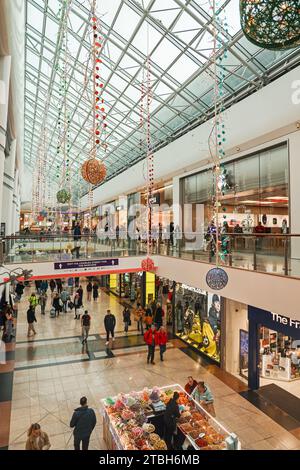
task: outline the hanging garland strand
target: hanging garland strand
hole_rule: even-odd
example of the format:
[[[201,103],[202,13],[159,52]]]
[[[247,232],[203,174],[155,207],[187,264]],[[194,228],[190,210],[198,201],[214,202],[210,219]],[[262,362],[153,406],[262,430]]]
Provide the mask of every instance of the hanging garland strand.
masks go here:
[[[61,33],[62,41],[62,60],[57,62],[56,69],[60,75],[59,98],[58,125],[57,158],[58,158],[57,167],[57,178],[59,181],[59,190],[57,194],[57,198],[59,213],[59,218],[58,223],[61,228],[63,225],[65,215],[62,210],[62,205],[68,204],[68,219],[70,218],[71,202],[71,193],[69,189],[70,169],[70,158],[69,154],[70,146],[70,114],[68,106],[67,93],[67,78],[70,70],[68,44],[68,21],[72,0],[64,0],[63,6],[60,10],[61,18],[61,29],[58,34],[58,40]],[[68,225],[70,225],[69,220],[68,221]]]
[[[212,14],[212,25],[213,45],[212,49],[214,82],[214,113],[213,126],[209,138],[209,148],[213,163],[214,195],[212,196],[213,202],[213,217],[214,225],[210,225],[208,232],[209,242],[212,254],[215,253],[217,267],[220,260],[225,263],[228,252],[228,237],[222,235],[223,228],[220,228],[220,222],[219,211],[221,204],[221,196],[225,194],[226,188],[226,169],[221,159],[225,156],[226,130],[224,116],[225,107],[224,102],[225,91],[224,91],[225,69],[224,60],[227,59],[227,49],[223,47],[221,31],[224,30],[228,33],[228,26],[226,18],[221,18],[220,13],[219,2],[216,0],[210,0],[210,7]],[[218,52],[223,48],[222,55]]]
[[[92,229],[91,222],[92,219],[91,214],[93,206],[93,186],[101,183],[106,178],[106,169],[103,163],[97,159],[97,153],[102,144],[106,150],[106,145],[101,142],[106,140],[106,131],[107,125],[105,121],[106,117],[104,99],[102,95],[104,84],[101,78],[101,67],[102,61],[101,57],[103,42],[103,36],[100,22],[96,15],[96,0],[93,0],[91,4],[90,16],[90,20],[92,35],[91,47],[89,61],[92,65],[92,93],[91,97],[92,107],[92,113],[91,146],[89,158],[83,163],[81,170],[82,176],[89,184],[88,198],[89,202],[89,217],[88,221],[89,229]]]

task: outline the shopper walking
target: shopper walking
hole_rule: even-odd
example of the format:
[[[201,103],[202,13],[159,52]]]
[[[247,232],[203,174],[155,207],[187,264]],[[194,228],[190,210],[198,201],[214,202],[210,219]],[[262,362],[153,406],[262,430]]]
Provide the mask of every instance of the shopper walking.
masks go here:
[[[144,319],[146,330],[147,330],[152,327],[151,326],[153,322],[152,310],[150,305],[149,303],[146,309]]]
[[[50,286],[51,293],[53,293],[56,287],[56,283],[54,279],[51,279],[49,284]]]
[[[41,309],[41,314],[44,315],[45,315],[45,312],[47,300],[47,296],[46,292],[42,290],[40,295],[39,298],[39,302]]]
[[[23,294],[25,287],[23,283],[24,282],[19,281],[16,286],[15,291],[17,297],[16,300],[21,300],[21,298]]]
[[[76,292],[79,294],[82,304],[83,302],[83,289],[81,285],[80,285]]]
[[[98,291],[99,287],[97,282],[95,282],[93,286],[93,300],[96,301],[99,295]]]
[[[34,322],[37,322],[35,315],[35,310],[30,306],[27,312],[28,334],[27,332],[27,334],[28,338],[30,335],[31,330],[35,336],[36,332],[34,326]]]
[[[163,361],[164,361],[163,356],[166,350],[166,345],[168,340],[167,333],[164,327],[162,326],[161,326],[158,333],[159,344],[160,352],[160,360]]]
[[[91,282],[89,281],[86,287],[87,293],[87,301],[89,301],[90,303],[92,294],[93,288],[93,286]]]
[[[55,316],[59,316],[60,311],[61,313],[62,307],[62,302],[60,297],[58,293],[56,293],[54,297],[52,302],[52,306],[55,310]]]
[[[39,280],[35,280],[35,285],[36,291],[39,296],[40,293],[41,285],[41,281]]]
[[[128,329],[131,324],[131,319],[130,310],[128,306],[125,306],[123,312],[123,313],[124,330],[126,334],[128,333]]]
[[[155,319],[154,319],[156,326],[157,330],[158,329],[162,326],[163,321],[164,313],[163,309],[160,303],[158,303],[157,306],[155,314]]]
[[[38,304],[38,298],[37,298],[35,293],[32,293],[28,300],[29,302],[30,307],[32,307],[35,311],[35,309]]]
[[[76,293],[74,297],[73,305],[74,305],[75,316],[74,319],[80,319],[80,309],[82,306],[82,301],[78,293]]]
[[[179,403],[178,405],[179,397],[179,392],[175,391],[172,398],[169,401],[166,406],[166,409],[164,415],[164,438],[167,445],[168,450],[175,450],[174,440],[174,436],[176,432],[177,428],[177,420],[180,416]]]
[[[41,426],[37,423],[33,423],[28,430],[27,435],[28,436],[25,449],[28,450],[49,450],[51,446],[49,438],[47,434],[41,430]]]
[[[89,335],[89,333],[91,322],[91,316],[89,315],[87,310],[85,310],[84,314],[83,314],[81,319],[82,333],[82,344],[86,343]]]
[[[159,339],[158,332],[155,327],[155,325],[152,325],[150,329],[146,331],[144,335],[144,339],[148,347],[147,365],[150,361],[154,366],[155,346],[159,344]]]
[[[40,288],[42,292],[47,292],[49,286],[48,285],[48,281],[46,280],[42,280],[41,283]]]
[[[74,450],[80,450],[80,446],[82,443],[82,450],[88,450],[90,437],[92,432],[95,427],[97,422],[95,413],[93,409],[88,407],[87,400],[86,396],[80,399],[80,407],[74,410],[74,412],[70,422],[70,427],[74,429],[73,433],[74,437]]]
[[[114,335],[114,331],[116,323],[116,319],[114,315],[112,314],[110,310],[107,310],[107,313],[104,319],[104,324],[106,332],[106,345],[108,345],[110,336],[111,334],[113,342],[115,340]]]
[[[214,398],[210,389],[209,386],[202,381],[200,381],[197,386],[193,391],[191,395],[209,414],[214,417],[216,416],[215,410],[214,407]]]
[[[67,311],[67,304],[69,299],[70,301],[70,297],[69,293],[66,288],[63,288],[63,289],[60,296],[62,303],[62,309],[65,314]]]
[[[137,327],[138,331],[140,331],[143,336],[144,332],[144,325],[143,327],[145,312],[143,308],[139,302],[137,305],[137,307],[134,312],[134,316],[135,320],[137,323]]]
[[[11,341],[13,336],[14,336],[14,321],[11,309],[9,310],[7,310],[5,314],[4,326],[4,330],[2,340],[5,342],[9,342]]]

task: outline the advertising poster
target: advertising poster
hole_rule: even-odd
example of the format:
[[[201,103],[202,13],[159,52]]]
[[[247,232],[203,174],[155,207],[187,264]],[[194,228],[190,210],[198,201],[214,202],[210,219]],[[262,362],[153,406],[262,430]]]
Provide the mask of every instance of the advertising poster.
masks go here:
[[[220,363],[220,350],[221,328],[221,298],[218,294],[214,294],[208,293],[207,312],[207,316],[203,323],[202,330],[202,346],[201,351],[216,361]]]

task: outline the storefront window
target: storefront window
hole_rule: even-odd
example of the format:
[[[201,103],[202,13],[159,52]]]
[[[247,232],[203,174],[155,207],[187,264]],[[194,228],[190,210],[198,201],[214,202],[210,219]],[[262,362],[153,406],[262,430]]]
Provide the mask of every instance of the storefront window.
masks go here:
[[[265,327],[261,327],[260,332],[260,368],[261,376],[265,378],[289,381],[300,378],[300,348],[299,341],[295,341],[290,337],[278,332],[269,329]]]
[[[220,364],[221,319],[222,315],[222,300],[220,296],[216,294],[212,294],[202,290],[179,284],[176,289],[175,304],[175,313],[176,335],[202,353]]]
[[[289,226],[288,210],[289,198],[288,143],[284,143],[255,154],[226,163],[222,166],[223,178],[220,200],[222,207],[223,216],[232,232],[237,224],[248,229],[247,233],[251,233],[258,222],[262,221],[268,231],[276,233],[281,231],[284,219]],[[187,204],[193,204],[192,216],[186,219],[193,218],[192,227],[198,227],[200,223],[195,220],[195,205],[204,204],[204,228],[207,227],[213,216],[212,200],[214,195],[214,181],[212,170],[207,170],[184,178],[182,185],[182,203]],[[184,222],[185,233],[190,230],[190,224],[188,220]]]

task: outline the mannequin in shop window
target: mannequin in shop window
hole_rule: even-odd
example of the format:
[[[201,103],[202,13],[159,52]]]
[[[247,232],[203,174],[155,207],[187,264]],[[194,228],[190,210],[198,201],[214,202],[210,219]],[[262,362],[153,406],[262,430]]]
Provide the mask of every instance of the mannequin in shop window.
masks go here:
[[[194,318],[194,312],[189,305],[184,314],[184,334],[188,336],[192,330]]]
[[[179,333],[183,332],[183,323],[184,325],[183,316],[183,308],[182,304],[180,300],[178,300],[178,301],[176,304],[175,311],[176,319],[177,329]]]

